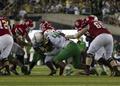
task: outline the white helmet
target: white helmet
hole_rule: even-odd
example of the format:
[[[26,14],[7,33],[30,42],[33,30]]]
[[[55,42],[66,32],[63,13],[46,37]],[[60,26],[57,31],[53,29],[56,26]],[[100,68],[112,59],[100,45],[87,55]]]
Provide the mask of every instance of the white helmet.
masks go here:
[[[33,36],[32,43],[34,44],[35,43],[39,43],[43,42],[43,36],[42,32],[37,32],[35,33],[34,34],[34,38]]]

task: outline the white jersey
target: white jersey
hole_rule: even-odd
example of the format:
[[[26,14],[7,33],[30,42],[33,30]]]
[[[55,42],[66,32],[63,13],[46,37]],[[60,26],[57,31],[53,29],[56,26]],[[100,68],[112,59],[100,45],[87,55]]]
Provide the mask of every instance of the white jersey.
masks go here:
[[[50,31],[44,34],[47,39],[50,40],[50,41],[53,45],[54,46],[57,48],[62,48],[66,46],[68,43],[69,45],[70,40],[67,40],[64,36],[60,35],[60,32],[56,31]]]

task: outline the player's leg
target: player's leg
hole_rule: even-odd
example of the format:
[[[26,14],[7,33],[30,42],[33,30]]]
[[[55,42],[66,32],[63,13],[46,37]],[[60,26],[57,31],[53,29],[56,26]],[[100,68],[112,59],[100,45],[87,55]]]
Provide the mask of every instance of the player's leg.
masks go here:
[[[29,64],[30,60],[30,54],[31,44],[30,46],[28,42],[26,47],[25,47],[27,55],[26,62],[26,64]]]
[[[49,75],[53,75],[56,74],[56,69],[54,65],[52,60],[54,56],[48,55],[46,55],[45,59],[45,63],[46,65],[50,70],[51,71]]]
[[[29,67],[29,73],[27,74],[31,74],[31,72],[34,67],[37,63],[38,61],[46,57],[45,56],[43,53],[38,53],[36,50],[33,56],[33,60],[30,62]]]
[[[8,57],[12,48],[13,44],[13,38],[9,35],[5,35],[4,37],[0,39],[1,42],[0,43],[1,48],[2,46],[1,50],[1,54],[0,55],[1,61],[3,65],[3,68],[4,66],[6,70],[8,75],[10,74],[9,65]]]
[[[53,75],[56,74],[56,70],[54,66],[53,62],[49,61],[45,63],[48,68],[49,68],[51,72],[50,71],[49,75]]]
[[[113,48],[113,43],[111,39],[111,42],[107,45],[105,46],[106,52],[106,58],[107,60],[110,64],[111,65],[113,70],[113,74],[111,75],[116,76],[120,76],[120,71],[118,70],[118,66],[116,65],[118,65],[116,61],[117,60],[115,60],[110,56],[112,56]],[[110,38],[110,37],[109,36],[109,38]]]
[[[67,46],[62,49],[58,55],[54,57],[53,61],[57,64],[58,64],[61,69],[60,71],[60,75],[64,74],[63,73],[63,69],[64,70],[66,64],[63,62],[62,61],[74,56],[76,53],[76,46],[79,51],[77,44],[73,43],[75,42],[70,42]]]
[[[44,53],[46,55],[45,59],[45,63],[46,65],[51,71],[49,75],[53,75],[56,74],[56,69],[58,68],[58,64],[56,64],[53,60],[54,56],[56,56],[60,51],[60,49],[56,48],[52,49],[54,50]]]
[[[113,37],[111,35],[108,35],[106,36],[106,39],[105,39],[106,41],[105,41],[106,45],[104,47],[106,51],[106,59],[107,59],[107,61],[109,62],[113,69],[113,76],[120,76],[120,71],[118,70],[117,63],[112,57],[112,52],[113,52]],[[107,40],[106,40],[107,39]]]
[[[80,51],[78,47],[79,46],[76,46],[75,42],[74,45],[73,43],[71,47],[75,47],[71,49],[73,50],[73,53],[72,57],[73,59],[73,63],[72,61],[74,68],[79,69],[80,69],[81,64],[80,59]]]
[[[72,53],[71,58],[72,56],[71,60],[71,64],[73,65],[68,64],[68,66],[66,66],[65,71],[66,69],[68,70],[64,72],[66,72],[66,75],[77,74],[79,73],[79,68],[80,70],[83,66],[82,62],[81,64],[81,60],[80,57],[81,59],[80,54],[80,48],[79,50],[78,45],[77,47],[75,43],[74,42],[71,46],[71,49],[74,50],[70,53]],[[75,69],[76,70],[72,70],[72,65]]]
[[[26,75],[28,71],[28,69],[26,65],[25,67],[24,60],[24,55],[16,55],[16,57],[17,65],[20,66],[21,70],[22,73]],[[15,70],[16,70],[16,69],[15,68]]]
[[[17,71],[16,70],[17,66],[20,66],[22,70],[22,67],[24,67],[24,57],[25,53],[23,49],[19,44],[15,43],[14,43],[12,48],[11,53],[16,54],[12,56],[14,57],[13,60],[15,60],[11,62],[13,62],[12,64],[13,66],[12,65],[11,70],[14,74],[18,75]]]
[[[86,75],[89,75],[90,73],[90,68],[94,58],[95,53],[101,48],[103,44],[103,39],[102,41],[101,36],[97,36],[91,43],[89,48],[88,49],[86,59],[86,68],[85,69]]]
[[[14,55],[9,55],[9,60],[11,67],[10,66],[10,71],[16,75],[20,75],[19,74],[16,69],[17,67],[18,62],[15,57],[12,56]]]

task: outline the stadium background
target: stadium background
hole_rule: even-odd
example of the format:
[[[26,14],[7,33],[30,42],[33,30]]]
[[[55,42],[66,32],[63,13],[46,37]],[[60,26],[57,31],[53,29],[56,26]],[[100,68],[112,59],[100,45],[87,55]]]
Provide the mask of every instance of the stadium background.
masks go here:
[[[29,18],[33,20],[35,25],[34,29],[38,29],[39,23],[41,19],[44,19],[49,21],[52,22],[55,27],[55,28],[60,29],[73,29],[73,25],[75,20],[79,18],[83,18],[88,15],[93,14],[91,15],[96,15],[98,18],[104,22],[113,34],[115,39],[120,40],[119,34],[120,32],[119,28],[120,26],[120,1],[118,0],[0,0],[0,9],[1,15],[5,15],[9,17],[13,22],[14,24],[14,20],[20,21],[24,19]]]

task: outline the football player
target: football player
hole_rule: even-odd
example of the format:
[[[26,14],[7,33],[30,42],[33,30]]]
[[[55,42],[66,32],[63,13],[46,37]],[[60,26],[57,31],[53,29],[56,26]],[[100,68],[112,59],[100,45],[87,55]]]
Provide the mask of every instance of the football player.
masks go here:
[[[54,75],[56,72],[56,68],[53,67],[55,66],[54,63],[53,64],[52,59],[58,51],[58,49],[53,49],[49,43],[49,45],[45,45],[44,38],[43,37],[43,33],[41,32],[36,32],[33,37],[32,40],[33,47],[35,51],[34,54],[33,59],[30,63],[29,68],[29,73],[27,74],[30,74],[32,69],[33,69],[33,68],[37,63],[38,60],[43,60],[44,61],[43,59],[45,58],[45,62],[44,62],[46,65],[51,71],[49,75]]]
[[[31,42],[31,41],[28,35],[28,33],[31,27],[33,27],[33,23],[32,20],[26,20],[25,23],[22,24],[16,23],[12,29],[12,33],[14,34],[15,38],[21,36],[24,38],[26,38],[26,39],[30,44]],[[16,41],[17,43],[17,40]]]
[[[54,30],[52,26],[49,24],[47,26],[46,24],[43,28],[44,35],[45,41],[46,39],[46,44],[47,44],[51,43],[55,48],[59,48],[61,49],[59,53],[53,58],[53,62],[54,62],[58,65],[61,70],[60,69],[60,74],[58,75],[62,75],[63,74],[63,70],[64,70],[66,64],[62,61],[64,60],[67,60],[68,58],[73,57],[73,66],[76,68],[80,68],[80,61],[79,63],[80,56],[79,58],[80,54],[79,51],[80,53],[80,51],[77,45],[77,44],[70,40],[67,40],[64,35],[64,34],[61,33],[61,32]],[[44,27],[47,27],[51,29],[49,29],[45,28],[44,30]],[[48,22],[44,23],[47,24],[47,23]]]
[[[7,74],[8,75],[10,75],[9,66],[9,64],[8,57],[12,48],[13,44],[13,39],[10,28],[8,23],[8,19],[5,17],[0,16],[0,53],[1,51],[0,58],[0,62],[2,66],[2,68],[6,68]]]
[[[12,29],[12,33],[14,34],[14,38],[15,42],[21,47],[22,50],[25,46],[29,47],[30,45],[30,48],[32,44],[30,39],[28,35],[28,33],[30,29],[33,25],[33,24],[32,20],[26,20],[25,23],[22,24],[16,23]],[[26,71],[24,64],[25,66],[24,61],[25,63],[24,59],[24,55],[25,51],[21,56],[21,53],[17,53],[16,56],[16,57],[19,61],[19,63],[20,61],[22,65],[23,64],[22,66],[21,64],[22,73],[25,69]],[[25,42],[25,38],[28,42],[28,43]],[[27,51],[28,57],[29,59],[29,54]],[[17,67],[11,67],[15,69]],[[24,51],[23,49],[22,51]],[[12,71],[14,71],[13,69]]]
[[[61,50],[59,48],[55,48],[51,43],[49,40],[49,42],[45,40],[44,41],[45,45],[44,43],[45,46],[44,47],[46,50],[47,51],[43,54],[46,56],[45,59],[45,63],[46,65],[50,70],[51,71],[49,75],[52,75],[56,74],[56,68],[58,68],[58,65],[57,64],[53,62],[53,57]],[[54,32],[55,30],[55,29],[50,22],[46,21],[41,21],[40,26],[40,28],[45,38],[50,32]],[[62,69],[60,68],[60,70],[64,70]]]
[[[90,15],[92,16],[87,16],[83,21],[81,18],[79,23],[78,21],[79,27],[75,27],[78,29],[78,33],[74,35],[69,35],[66,37],[71,38],[78,38],[80,37],[88,31],[90,35],[93,39],[93,40],[90,45],[90,46],[87,51],[86,64],[86,71],[85,69],[86,75],[89,75],[90,73],[90,67],[93,60],[93,58],[96,52],[102,47],[104,47],[106,53],[105,55],[107,56],[105,56],[107,60],[111,65],[113,69],[113,76],[119,76],[120,74],[119,70],[118,70],[116,61],[110,56],[112,56],[113,48],[113,38],[111,32],[109,31],[108,30],[103,24],[102,22],[98,20],[96,16]],[[88,28],[86,28],[84,27],[88,26]]]
[[[45,55],[44,54],[45,50],[43,46],[43,39],[42,38],[43,34],[40,32],[36,32],[33,37],[31,41],[32,41],[32,45],[34,50],[34,53],[33,58],[29,65],[29,70],[28,75],[32,73],[31,72],[32,70],[39,60],[42,60],[40,61],[44,62]]]

